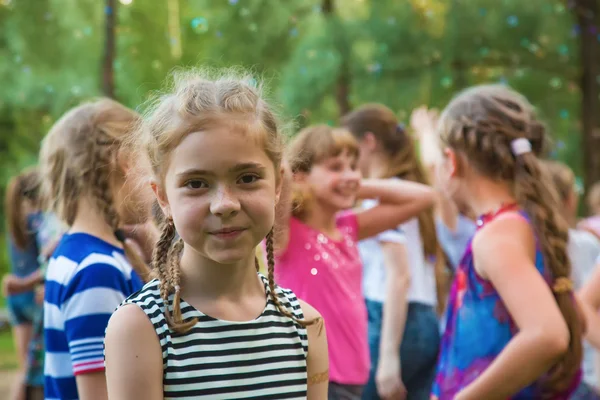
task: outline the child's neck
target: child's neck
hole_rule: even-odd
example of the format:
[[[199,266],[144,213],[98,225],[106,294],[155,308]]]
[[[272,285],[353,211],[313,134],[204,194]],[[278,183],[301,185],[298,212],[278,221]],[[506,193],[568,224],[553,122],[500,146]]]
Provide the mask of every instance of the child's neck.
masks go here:
[[[500,182],[496,182],[483,178],[481,178],[471,184],[468,190],[468,194],[470,206],[474,213],[478,216],[491,212],[495,212],[501,207],[515,202],[515,198],[512,192],[506,183]]]
[[[246,259],[233,264],[224,265],[204,257],[186,245],[180,261],[182,297],[190,300],[195,299],[209,299],[228,298],[232,302],[253,295],[264,295],[264,288],[256,273],[254,253]]]
[[[335,238],[340,235],[336,223],[336,215],[340,210],[324,207],[319,204],[314,204],[308,208],[309,211],[303,221],[307,225],[325,234],[330,237]]]
[[[372,156],[373,157],[367,169],[364,174],[366,178],[375,179],[380,179],[385,178],[389,168],[388,169],[389,161],[385,157],[379,153],[377,153]]]
[[[112,227],[110,227],[105,218],[99,210],[97,210],[96,204],[87,197],[83,197],[78,201],[77,210],[78,210],[73,223],[69,229],[69,233],[86,233],[99,238],[117,247],[122,247],[122,245],[116,238]]]

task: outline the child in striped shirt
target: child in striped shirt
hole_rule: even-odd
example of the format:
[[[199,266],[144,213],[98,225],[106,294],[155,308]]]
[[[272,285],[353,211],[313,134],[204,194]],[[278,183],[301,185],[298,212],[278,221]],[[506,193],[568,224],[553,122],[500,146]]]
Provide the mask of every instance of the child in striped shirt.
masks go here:
[[[324,399],[327,395],[328,369],[327,342],[319,313],[288,290],[276,285],[273,278],[274,263],[273,244],[279,228],[274,225],[277,203],[290,207],[280,196],[282,184],[282,134],[271,107],[262,97],[252,78],[227,75],[213,80],[196,73],[176,75],[174,91],[160,98],[132,142],[147,156],[152,169],[152,186],[165,215],[165,223],[154,253],[153,268],[157,277],[125,302],[112,317],[107,328],[105,344],[108,391],[111,399]],[[256,247],[266,236],[267,276],[260,274]]]
[[[138,207],[140,194],[126,178],[128,169],[127,152],[120,150],[120,142],[138,119],[136,113],[113,101],[104,99],[74,108],[62,117],[53,127],[43,142],[41,153],[42,186],[45,198],[53,200],[49,207],[69,228],[55,249],[47,267],[44,307],[45,367],[45,399],[107,398],[106,382],[104,374],[103,345],[104,333],[111,314],[122,301],[141,287],[147,268],[135,251],[126,243],[121,225],[139,223],[148,213]]]

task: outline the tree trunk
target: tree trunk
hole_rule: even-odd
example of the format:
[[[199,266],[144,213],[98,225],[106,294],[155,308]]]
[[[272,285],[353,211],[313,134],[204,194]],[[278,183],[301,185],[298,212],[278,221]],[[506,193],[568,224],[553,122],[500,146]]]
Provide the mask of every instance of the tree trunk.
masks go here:
[[[342,55],[342,63],[340,67],[340,73],[336,82],[335,89],[335,95],[340,117],[348,113],[351,109],[351,105],[349,99],[351,80],[350,68],[349,64],[350,62],[349,55],[350,49],[345,39],[343,30],[341,26],[337,26],[333,31],[338,37],[336,41],[338,44],[338,49]],[[334,24],[335,10],[334,0],[323,0],[321,8],[323,13],[328,20],[330,24]]]
[[[115,29],[117,14],[117,0],[106,0],[105,7],[105,34],[104,53],[102,63],[102,90],[105,97],[114,98],[114,70],[113,66],[114,62],[116,42],[115,37]]]
[[[576,0],[574,9],[580,30],[580,62],[581,68],[580,85],[582,96],[581,109],[583,160],[584,182],[586,192],[591,185],[600,180],[600,125],[599,100],[600,91],[597,77],[600,70],[600,52],[596,28],[598,24],[598,0]]]

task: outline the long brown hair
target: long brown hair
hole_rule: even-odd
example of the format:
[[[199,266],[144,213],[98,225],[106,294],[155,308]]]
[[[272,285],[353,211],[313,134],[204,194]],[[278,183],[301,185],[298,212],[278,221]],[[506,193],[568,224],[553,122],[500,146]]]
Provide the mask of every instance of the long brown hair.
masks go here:
[[[379,148],[388,160],[388,168],[385,178],[394,177],[424,184],[429,184],[426,174],[418,158],[413,140],[399,124],[394,112],[382,104],[366,104],[351,112],[342,118],[341,124],[352,132],[356,138],[361,139],[369,132],[375,136]],[[418,217],[419,229],[423,245],[425,259],[435,260],[434,264],[436,279],[436,286],[438,301],[438,312],[444,311],[448,290],[447,260],[437,237],[433,208],[420,213]]]
[[[40,178],[36,168],[30,168],[11,178],[8,185],[5,197],[5,215],[9,231],[13,242],[18,249],[25,249],[30,243],[30,235],[28,231],[26,217],[24,214],[24,201],[29,201],[32,206],[36,208],[39,206],[39,194]]]
[[[241,127],[260,140],[276,171],[278,171],[281,165],[284,139],[280,125],[272,108],[262,96],[262,86],[251,84],[255,81],[251,76],[240,74],[233,70],[218,73],[216,77],[209,71],[176,71],[172,76],[174,84],[165,95],[157,97],[147,112],[146,118],[131,138],[128,145],[147,156],[152,175],[160,182],[164,182],[165,174],[169,164],[169,158],[172,152],[188,134],[226,123],[239,123]],[[179,333],[186,333],[196,324],[196,319],[184,320],[181,312],[180,299],[180,258],[185,245],[181,238],[173,244],[176,232],[172,219],[167,215],[161,229],[161,235],[153,254],[153,271],[160,282],[160,292],[165,305],[165,318],[170,328]],[[280,312],[303,326],[310,325],[320,320],[298,320],[287,305],[280,301],[274,279],[274,269],[273,230],[266,237],[266,245],[269,293],[270,299]],[[259,264],[255,258],[255,265],[258,272]]]
[[[122,242],[126,256],[138,274],[145,280],[149,271],[147,266],[135,250],[125,242],[125,237],[120,229],[120,217],[113,199],[111,180],[118,170],[118,153],[122,141],[138,122],[139,117],[135,112],[112,100],[102,99],[73,108],[55,123],[43,142],[40,154],[40,166],[42,177],[43,198],[50,204],[46,206],[70,227],[73,223],[78,212],[79,197],[90,196],[95,202],[97,208],[103,215],[106,222],[113,230],[118,240]]]
[[[440,120],[442,143],[464,156],[470,166],[487,178],[512,184],[516,199],[521,208],[525,210],[531,219],[544,256],[544,261],[555,281],[560,278],[569,278],[571,274],[571,264],[567,254],[568,226],[561,214],[556,194],[543,171],[538,157],[544,149],[546,136],[544,125],[538,120],[530,103],[521,95],[506,87],[498,85],[485,85],[471,88],[458,95],[445,109]],[[566,391],[579,370],[582,357],[582,334],[584,330],[584,324],[573,293],[557,290],[555,298],[569,329],[570,335],[569,349],[549,372],[542,382],[548,395]],[[525,137],[531,144],[533,150],[516,156],[511,149],[512,140]]]

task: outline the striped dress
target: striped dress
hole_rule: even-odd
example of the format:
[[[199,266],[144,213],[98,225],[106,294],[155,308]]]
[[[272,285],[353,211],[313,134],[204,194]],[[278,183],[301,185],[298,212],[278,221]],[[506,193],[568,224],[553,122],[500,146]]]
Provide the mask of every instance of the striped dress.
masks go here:
[[[306,329],[280,313],[269,298],[264,310],[258,318],[245,322],[223,321],[204,314],[181,299],[182,316],[185,320],[196,317],[199,321],[190,331],[182,335],[169,329],[164,314],[164,303],[160,296],[159,280],[152,280],[142,290],[129,297],[123,304],[136,304],[145,312],[151,321],[160,340],[163,358],[163,390],[165,399],[303,399],[307,397],[307,363],[308,341]],[[304,317],[296,297],[291,291],[277,287],[276,291],[283,305],[299,319]],[[258,274],[269,295],[268,281],[263,275]]]

